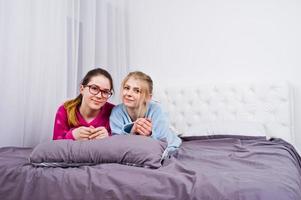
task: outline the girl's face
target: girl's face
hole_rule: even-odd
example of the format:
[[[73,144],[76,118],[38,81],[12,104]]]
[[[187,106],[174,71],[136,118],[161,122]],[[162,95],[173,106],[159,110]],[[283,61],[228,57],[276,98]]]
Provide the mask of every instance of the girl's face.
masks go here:
[[[142,97],[141,93],[142,89],[141,85],[142,85],[140,80],[132,78],[129,78],[125,83],[122,90],[122,101],[126,107],[134,109],[138,109],[141,101],[143,100]]]
[[[81,93],[83,97],[81,106],[87,107],[91,109],[92,110],[98,110],[106,103],[108,99],[111,95],[111,87],[109,79],[108,80],[105,76],[99,75],[91,78],[90,82],[86,85],[81,85],[80,89],[80,93]]]

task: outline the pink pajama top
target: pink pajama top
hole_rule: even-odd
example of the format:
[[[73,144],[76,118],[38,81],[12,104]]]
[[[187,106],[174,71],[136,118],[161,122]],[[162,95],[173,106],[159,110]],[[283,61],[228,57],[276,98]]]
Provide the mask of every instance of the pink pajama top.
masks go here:
[[[110,135],[111,135],[111,131],[109,122],[109,118],[112,110],[114,106],[113,104],[106,102],[104,106],[101,109],[98,115],[89,123],[87,123],[80,113],[78,109],[76,111],[76,116],[78,120],[79,124],[76,126],[70,126],[68,123],[67,111],[63,104],[59,107],[55,118],[53,136],[53,140],[64,139],[70,139],[74,140],[73,133],[72,135],[72,130],[78,127],[83,126],[90,127],[88,126],[98,127],[102,126],[106,128],[108,130],[109,134]]]

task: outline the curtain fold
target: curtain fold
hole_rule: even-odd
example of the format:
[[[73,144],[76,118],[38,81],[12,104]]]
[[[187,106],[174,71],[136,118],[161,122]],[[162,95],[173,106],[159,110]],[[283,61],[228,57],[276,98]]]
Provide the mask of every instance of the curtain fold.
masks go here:
[[[47,0],[43,1],[35,0],[0,0],[0,75],[1,81],[0,88],[2,92],[0,100],[0,146],[34,146],[43,141],[52,139],[53,124],[56,111],[59,105],[63,103],[66,99],[73,98],[78,94],[79,82],[86,72],[95,67],[102,67],[111,72],[114,80],[119,80],[127,72],[125,50],[126,40],[125,31],[118,37],[108,37],[118,34],[114,31],[123,31],[125,2],[103,0],[97,1],[63,0]],[[120,23],[114,16],[120,16]],[[111,44],[116,44],[113,50]],[[109,9],[115,10],[112,14]],[[118,51],[123,52],[121,57]]]
[[[120,85],[122,80],[129,70],[128,65],[128,50],[127,16],[127,0],[103,0],[101,1],[93,0],[81,2],[81,21],[83,25],[82,28],[81,42],[82,46],[79,59],[81,72],[81,77],[83,77],[87,71],[98,66],[104,68],[110,72],[114,80],[115,94],[111,97],[110,101],[114,103],[119,103],[120,95],[119,97]]]

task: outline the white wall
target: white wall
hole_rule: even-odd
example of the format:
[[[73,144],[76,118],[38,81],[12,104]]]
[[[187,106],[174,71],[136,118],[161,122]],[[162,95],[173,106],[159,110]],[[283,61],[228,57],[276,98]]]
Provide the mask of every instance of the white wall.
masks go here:
[[[141,70],[151,75],[157,84],[167,82],[212,82],[216,81],[223,82],[248,81],[246,82],[288,80],[295,89],[295,130],[297,137],[297,146],[301,150],[301,104],[301,48],[301,1],[293,0],[258,0],[248,1],[230,0],[226,1],[220,0],[128,0],[128,26],[129,62],[131,70]]]

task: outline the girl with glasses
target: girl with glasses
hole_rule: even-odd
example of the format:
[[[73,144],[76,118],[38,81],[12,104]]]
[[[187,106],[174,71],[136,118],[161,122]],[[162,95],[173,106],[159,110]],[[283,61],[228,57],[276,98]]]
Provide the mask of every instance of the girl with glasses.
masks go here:
[[[117,134],[121,135],[134,134],[152,137],[152,138],[160,140],[164,140],[168,142],[168,147],[164,155],[174,151],[180,146],[181,140],[170,128],[167,117],[164,114],[158,103],[151,100],[152,96],[153,87],[153,83],[151,77],[142,72],[136,71],[128,74],[123,81],[121,91],[122,104],[117,105],[112,111],[110,118],[110,124],[112,131],[112,135]]]
[[[114,106],[114,105],[106,101],[111,97],[113,90],[113,82],[110,74],[105,69],[97,68],[88,72],[81,82],[80,89],[80,94],[74,99],[67,101],[58,108],[55,119],[53,137],[54,140],[61,139],[86,140],[93,139],[99,139],[107,137],[112,134],[109,123],[109,117]]]

